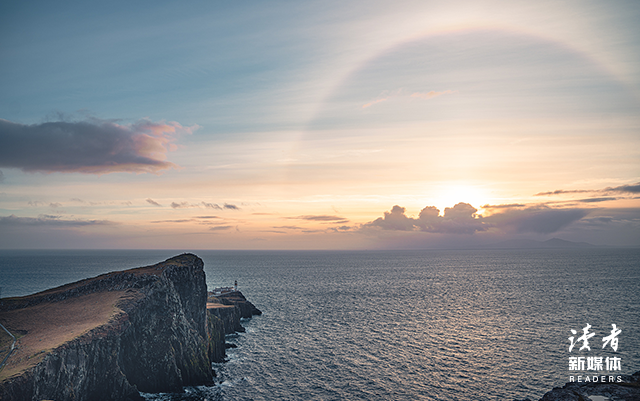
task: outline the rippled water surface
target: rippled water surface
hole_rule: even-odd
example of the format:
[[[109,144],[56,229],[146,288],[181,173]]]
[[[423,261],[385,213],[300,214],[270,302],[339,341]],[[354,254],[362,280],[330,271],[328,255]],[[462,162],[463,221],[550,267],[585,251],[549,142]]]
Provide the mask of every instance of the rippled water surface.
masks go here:
[[[232,284],[236,279],[244,295],[263,311],[263,315],[243,322],[247,332],[227,338],[239,347],[228,351],[229,362],[215,365],[221,383],[214,388],[191,388],[183,399],[235,400],[310,399],[359,399],[366,400],[407,399],[457,400],[539,398],[547,391],[569,379],[568,357],[578,352],[568,353],[570,329],[580,332],[587,322],[593,326],[592,351],[582,356],[613,356],[611,348],[603,350],[601,338],[609,334],[612,322],[622,329],[617,356],[622,359],[622,373],[632,373],[640,369],[640,250],[591,250],[523,250],[363,252],[280,252],[196,251],[204,259],[209,288]],[[62,284],[54,279],[71,281],[112,270],[154,263],[176,254],[168,251],[128,251],[128,255],[112,251],[54,253],[58,260],[43,267],[42,260],[52,254],[2,251],[0,258],[2,296],[20,295]],[[149,399],[177,399],[173,396],[147,395]]]

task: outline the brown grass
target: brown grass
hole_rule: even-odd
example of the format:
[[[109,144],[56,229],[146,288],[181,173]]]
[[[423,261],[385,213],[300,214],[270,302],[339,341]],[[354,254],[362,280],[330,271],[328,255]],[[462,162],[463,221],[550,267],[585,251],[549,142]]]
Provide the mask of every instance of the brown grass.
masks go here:
[[[226,305],[218,303],[207,303],[207,309],[227,308],[233,308],[236,306],[232,305]]]
[[[117,314],[121,312],[116,303],[125,296],[125,291],[113,291],[96,293],[86,295],[53,303],[44,303],[26,308],[0,312],[0,322],[13,334],[18,338],[16,346],[5,367],[0,373],[0,381],[20,373],[40,362],[46,353],[55,348],[86,333],[90,330],[106,323]],[[10,347],[11,342],[6,343],[4,336],[0,341],[3,349]],[[0,352],[4,356],[4,352]]]

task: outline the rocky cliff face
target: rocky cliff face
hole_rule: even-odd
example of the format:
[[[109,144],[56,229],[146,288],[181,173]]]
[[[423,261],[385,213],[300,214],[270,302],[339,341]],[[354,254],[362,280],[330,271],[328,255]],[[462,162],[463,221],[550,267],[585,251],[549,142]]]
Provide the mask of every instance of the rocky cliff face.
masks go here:
[[[247,300],[242,293],[236,291],[220,295],[214,295],[210,292],[207,304],[207,310],[209,329],[209,357],[212,362],[223,362],[225,357],[225,334],[229,334],[246,331],[241,324],[241,318],[249,318],[255,315],[259,315],[263,313]]]
[[[184,254],[153,266],[107,274],[26,297],[9,299],[0,314],[0,320],[10,329],[20,331],[30,313],[69,302],[82,303],[85,298],[94,300],[102,294],[117,294],[116,312],[106,321],[53,348],[22,357],[11,357],[5,369],[16,371],[0,381],[0,400],[54,399],[59,400],[113,400],[140,399],[139,392],[179,392],[183,386],[212,383],[213,375],[209,358],[209,329],[216,329],[210,323],[206,313],[207,291],[202,259],[192,254]],[[47,331],[53,332],[54,328],[33,327],[36,321],[18,342],[18,349],[29,350],[30,334],[42,329],[46,336]],[[30,360],[40,361],[33,365]]]
[[[255,315],[260,315],[263,313],[246,299],[242,293],[238,291],[231,292],[215,296],[216,299],[221,303],[225,305],[233,305],[239,308],[240,313],[240,317],[245,318],[250,318]]]

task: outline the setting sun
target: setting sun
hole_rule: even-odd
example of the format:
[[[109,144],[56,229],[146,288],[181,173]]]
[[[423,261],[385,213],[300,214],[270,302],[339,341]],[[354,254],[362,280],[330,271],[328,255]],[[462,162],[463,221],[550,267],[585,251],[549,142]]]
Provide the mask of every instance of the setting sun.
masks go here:
[[[449,208],[458,203],[467,203],[480,211],[482,206],[490,203],[489,198],[485,189],[478,185],[461,184],[446,185],[441,190],[437,191],[434,197],[434,205],[439,209],[441,214],[444,213],[445,208]]]

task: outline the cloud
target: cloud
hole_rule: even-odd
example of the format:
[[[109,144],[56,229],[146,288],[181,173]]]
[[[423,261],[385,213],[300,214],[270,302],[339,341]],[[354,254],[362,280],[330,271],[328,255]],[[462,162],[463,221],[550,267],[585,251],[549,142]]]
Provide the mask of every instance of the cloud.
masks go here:
[[[364,109],[369,107],[375,104],[386,101],[390,98],[387,97],[383,97],[385,98],[379,98],[363,105],[362,108]]]
[[[387,212],[382,217],[363,225],[360,230],[375,229],[401,231],[416,231],[440,234],[461,234],[470,235],[477,232],[490,231],[508,233],[527,233],[548,234],[556,232],[587,216],[590,210],[577,208],[551,208],[547,206],[538,206],[522,207],[522,205],[501,205],[491,206],[499,212],[486,217],[477,214],[477,209],[466,203],[459,203],[450,208],[445,208],[444,213],[441,217],[440,212],[435,206],[427,206],[420,211],[418,218],[406,216],[406,209],[397,205]]]
[[[323,215],[304,215],[302,216],[292,217],[288,217],[288,219],[297,219],[310,221],[331,222],[337,223],[348,222],[349,220],[342,217],[337,216]]]
[[[372,222],[365,224],[365,227],[378,227],[385,230],[412,231],[416,228],[415,219],[407,217],[405,213],[406,209],[395,204],[389,212],[384,212],[384,217],[376,219]]]
[[[150,198],[147,198],[146,201],[148,203],[155,206],[162,206],[162,205]]]
[[[556,209],[545,206],[534,206],[523,209],[509,209],[484,218],[486,222],[506,232],[548,234],[556,232],[564,228],[588,215],[589,209],[569,208]]]
[[[106,220],[90,220],[76,219],[72,220],[66,219],[62,219],[61,216],[47,215],[40,215],[36,218],[32,217],[19,217],[12,214],[8,216],[0,216],[0,226],[9,226],[13,227],[26,226],[31,226],[66,227],[76,227],[100,225],[111,225],[116,223]]]
[[[615,187],[608,187],[603,190],[605,192],[611,192],[632,193],[640,193],[640,182],[634,184]]]
[[[535,194],[534,196],[544,196],[555,195],[566,194],[585,193],[589,193],[596,192],[598,191],[590,190],[554,190],[556,191],[543,192]]]
[[[458,92],[456,91],[450,90],[447,90],[443,91],[430,91],[425,93],[417,92],[413,93],[410,98],[413,98],[428,99],[447,94],[452,94]]]
[[[403,90],[399,89],[394,93],[389,93],[388,91],[384,91],[379,97],[361,106],[363,110],[376,104],[387,101],[393,99],[405,99],[409,98],[416,99],[430,99],[439,96],[447,94],[452,94],[458,92],[453,90],[436,91],[422,92],[416,92],[407,97],[407,95],[403,94]]]
[[[192,219],[177,219],[175,220],[162,220],[152,221],[150,222],[155,224],[158,223],[182,223],[195,221]]]
[[[635,194],[640,193],[640,182],[634,184],[630,184],[614,187],[608,187],[603,189],[591,190],[581,190],[583,189],[575,190],[558,190],[547,192],[543,192],[535,194],[535,196],[540,196],[559,195],[566,194],[589,193],[630,193]]]
[[[390,212],[384,212],[384,216],[373,221],[363,225],[363,229],[372,228],[377,228],[385,230],[406,231],[419,231],[444,234],[472,234],[477,231],[484,231],[488,229],[490,225],[484,222],[480,216],[476,215],[477,209],[466,203],[459,203],[451,208],[445,208],[444,216],[440,216],[440,210],[433,206],[427,206],[421,210],[417,219],[406,216],[406,208],[395,205]]]
[[[221,210],[222,209],[218,204],[208,203],[203,201],[203,202],[200,203],[206,208],[209,208]]]
[[[588,198],[577,200],[577,202],[586,203],[595,203],[609,201],[616,200],[619,198],[613,197],[601,197],[597,198]]]
[[[526,205],[524,204],[511,204],[493,205],[487,204],[482,206],[481,207],[481,208],[486,210],[497,209],[511,208],[526,207]]]
[[[3,173],[1,169],[0,172],[0,183],[4,182],[5,178],[4,174]]]
[[[231,204],[225,203],[222,207],[217,204],[204,202],[205,201],[195,204],[191,204],[187,201],[179,202],[173,202],[169,205],[174,209],[183,208],[198,208],[202,207],[207,208],[221,210],[225,209],[230,210],[241,210],[238,206]]]
[[[223,226],[218,226],[210,227],[209,230],[214,231],[226,230],[232,228],[233,228],[233,226],[227,225]]]
[[[140,120],[132,124],[122,125],[109,121],[94,118],[86,121],[68,122],[60,121],[29,125],[16,123],[0,119],[0,167],[17,168],[27,172],[54,172],[100,174],[119,172],[154,173],[178,166],[165,160],[167,152],[176,148],[174,142],[179,134],[191,132],[198,127],[184,127],[175,122],[154,122],[147,120]]]

